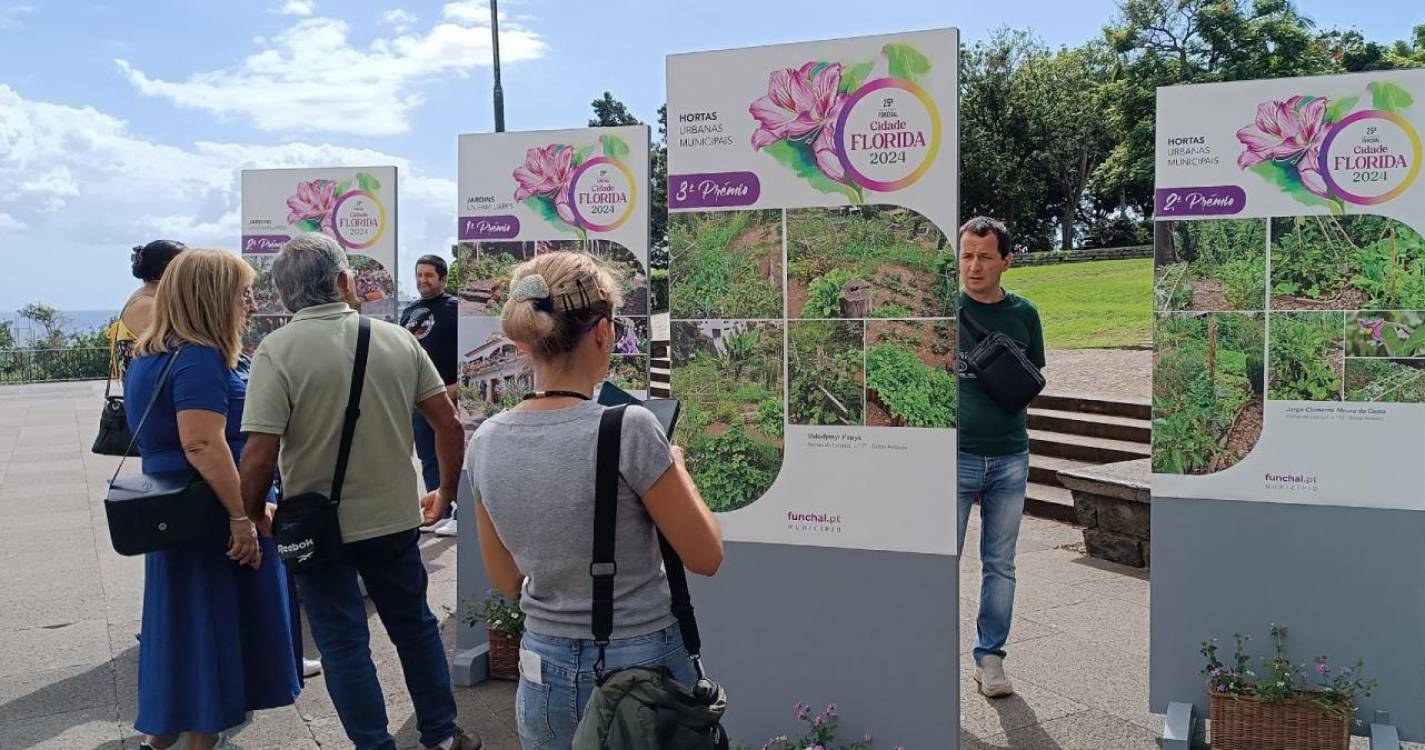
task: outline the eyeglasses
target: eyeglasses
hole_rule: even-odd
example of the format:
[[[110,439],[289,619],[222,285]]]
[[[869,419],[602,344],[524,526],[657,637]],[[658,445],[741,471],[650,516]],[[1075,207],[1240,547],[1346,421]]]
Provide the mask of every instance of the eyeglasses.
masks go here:
[[[601,322],[606,319],[612,323],[614,334],[614,340],[619,341],[625,338],[629,331],[629,323],[625,320],[605,315],[601,315],[592,322],[581,330],[585,333],[591,331]]]

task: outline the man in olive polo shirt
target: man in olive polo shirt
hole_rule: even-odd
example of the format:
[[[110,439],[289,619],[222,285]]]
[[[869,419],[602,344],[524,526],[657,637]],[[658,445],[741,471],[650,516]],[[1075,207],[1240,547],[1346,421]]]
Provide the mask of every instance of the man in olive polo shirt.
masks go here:
[[[982,577],[976,639],[973,651],[976,667],[974,677],[982,694],[990,698],[1011,695],[1014,689],[1002,666],[1011,625],[1015,587],[1015,552],[1025,500],[1029,468],[1029,443],[1025,408],[1009,413],[987,394],[963,364],[972,346],[963,324],[958,341],[959,408],[958,439],[958,543],[962,549],[973,504],[978,500],[981,510],[980,554]],[[1002,222],[978,216],[965,223],[959,236],[959,268],[962,287],[958,311],[987,330],[1004,332],[1023,348],[1029,360],[1041,370],[1045,364],[1044,340],[1038,311],[1030,301],[1004,289],[1000,281],[1013,262],[1011,235]]]
[[[356,577],[361,578],[399,655],[424,747],[445,750],[477,750],[481,742],[456,727],[456,709],[444,647],[426,597],[428,578],[418,546],[421,518],[439,519],[455,496],[463,448],[463,430],[437,370],[418,342],[399,326],[373,320],[362,396],[338,513],[344,545],[343,559],[295,574],[303,605],[326,672],[326,685],[347,734],[358,750],[395,750],[388,728],[384,697],[370,653],[366,610]],[[352,374],[359,317],[353,277],[343,249],[326,235],[306,234],[289,241],[273,261],[272,276],[285,305],[296,313],[291,321],[265,338],[253,358],[242,427],[249,440],[240,466],[247,513],[266,528],[262,507],[279,456],[284,494],[330,493]],[[418,409],[435,430],[441,487],[418,500],[412,454],[412,411]]]

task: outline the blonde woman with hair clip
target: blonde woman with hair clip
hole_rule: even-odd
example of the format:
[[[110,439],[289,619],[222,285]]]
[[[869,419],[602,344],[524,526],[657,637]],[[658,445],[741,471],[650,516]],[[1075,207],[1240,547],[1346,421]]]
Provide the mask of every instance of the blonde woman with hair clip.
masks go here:
[[[146,734],[141,749],[162,750],[183,743],[184,750],[209,750],[217,745],[221,733],[243,723],[251,711],[292,705],[300,690],[291,642],[289,598],[285,575],[272,542],[262,537],[243,509],[237,462],[246,441],[239,429],[247,386],[237,367],[250,304],[254,270],[236,254],[211,250],[186,250],[172,260],[156,289],[151,323],[135,345],[135,358],[125,372],[125,407],[146,475],[197,471],[230,515],[228,539],[207,545],[166,549],[146,554],[140,648],[137,729]]]
[[[569,748],[595,682],[594,666],[598,650],[591,633],[590,554],[593,542],[597,434],[605,407],[592,400],[597,387],[608,375],[611,351],[621,332],[614,316],[622,301],[614,276],[593,257],[577,253],[559,252],[542,255],[517,267],[502,315],[503,331],[530,360],[535,388],[521,404],[484,422],[469,445],[465,466],[475,491],[475,510],[483,562],[496,589],[519,600],[527,618],[521,649],[521,673],[516,702],[518,732],[524,749]],[[657,419],[644,408],[627,409],[621,433],[614,589],[614,630],[605,655],[605,673],[629,666],[666,667],[679,682],[691,686],[698,679],[673,615],[657,534],[661,530],[692,572],[709,577],[717,572],[723,558],[720,528],[687,472],[682,451],[669,443]]]

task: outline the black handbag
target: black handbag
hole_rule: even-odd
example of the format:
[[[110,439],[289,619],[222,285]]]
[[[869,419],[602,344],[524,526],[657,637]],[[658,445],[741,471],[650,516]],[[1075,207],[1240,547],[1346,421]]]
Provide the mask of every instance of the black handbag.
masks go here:
[[[194,470],[160,474],[142,474],[118,477],[125,460],[121,460],[110,483],[104,505],[112,545],[119,554],[129,556],[182,547],[222,542],[227,536],[227,513],[206,481]],[[154,392],[126,449],[120,449],[119,455],[132,455],[137,435],[161,395],[181,348],[171,354],[157,382]]]
[[[695,685],[683,686],[664,668],[630,667],[604,673],[605,651],[613,632],[615,561],[621,427],[628,404],[607,408],[602,415],[597,440],[593,550],[590,574],[593,580],[591,627],[598,653],[594,666],[596,688],[574,737],[574,746],[608,748],[645,746],[617,733],[622,725],[615,716],[635,703],[637,716],[652,718],[656,747],[726,750],[730,741],[721,721],[727,709],[727,691],[706,676],[701,660],[701,641],[682,560],[660,530],[658,537],[671,597],[671,608],[698,677]]]
[[[965,368],[975,376],[977,384],[1007,413],[1016,414],[1026,409],[1028,405],[1045,388],[1045,379],[1039,368],[1027,357],[1019,343],[1002,331],[988,331],[962,308],[959,312],[961,333],[970,344],[970,350],[965,356]]]
[[[99,417],[99,429],[91,449],[94,454],[116,456],[125,456],[131,454],[133,437],[128,427],[123,396],[112,396],[111,389],[114,378],[118,373],[117,360],[115,349],[117,344],[111,336],[111,368],[106,384],[104,406]]]
[[[364,384],[371,330],[369,318],[360,316],[351,387],[345,412],[330,496],[317,492],[307,492],[280,499],[273,524],[273,535],[279,555],[293,573],[307,572],[340,560],[342,556],[343,544],[338,513],[342,490],[357,421],[360,415],[360,402]]]

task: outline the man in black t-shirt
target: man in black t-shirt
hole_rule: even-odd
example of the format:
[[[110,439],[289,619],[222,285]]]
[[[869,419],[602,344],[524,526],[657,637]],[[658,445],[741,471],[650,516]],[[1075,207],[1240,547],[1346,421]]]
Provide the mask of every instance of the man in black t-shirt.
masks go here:
[[[458,299],[446,291],[447,265],[444,259],[434,255],[425,255],[418,259],[416,265],[416,280],[421,299],[411,304],[403,312],[400,324],[414,335],[435,365],[453,402],[457,398],[458,378],[458,352],[457,347]],[[426,490],[431,491],[439,487],[440,479],[435,443],[435,432],[418,410],[413,415],[415,447],[422,466],[422,475]],[[442,536],[455,536],[456,529],[453,506],[449,518],[422,527],[421,531],[433,531]]]

